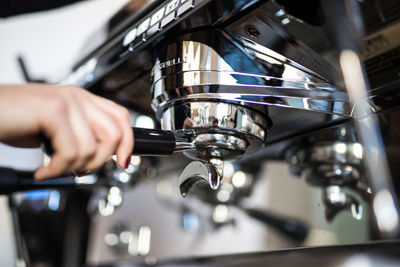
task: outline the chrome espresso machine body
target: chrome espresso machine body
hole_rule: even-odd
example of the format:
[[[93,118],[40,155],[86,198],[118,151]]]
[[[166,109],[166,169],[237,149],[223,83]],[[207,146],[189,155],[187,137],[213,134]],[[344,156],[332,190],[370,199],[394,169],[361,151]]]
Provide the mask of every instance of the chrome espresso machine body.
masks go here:
[[[174,132],[187,146],[184,152],[187,164],[176,181],[183,196],[193,194],[206,203],[219,204],[223,202],[238,206],[253,217],[261,218],[291,236],[302,236],[307,230],[298,222],[286,227],[285,220],[268,220],[265,213],[243,207],[240,200],[251,193],[255,183],[244,182],[238,187],[232,186],[232,179],[226,179],[228,166],[251,166],[249,173],[256,177],[262,160],[285,160],[292,173],[321,188],[326,219],[331,222],[340,211],[346,210],[356,219],[366,215],[364,202],[370,212],[370,231],[372,239],[399,238],[398,178],[399,140],[398,135],[399,95],[400,4],[396,1],[385,0],[367,1],[297,1],[275,0],[184,0],[150,1],[131,1],[110,20],[106,28],[101,29],[88,45],[86,55],[62,83],[77,85],[122,104],[138,113],[152,117],[159,128]],[[395,242],[387,246],[398,251],[399,244]],[[232,198],[220,198],[226,190]],[[204,187],[203,181],[207,182],[213,191]]]
[[[220,170],[224,160],[237,159],[260,150],[266,144],[271,144],[321,128],[351,119],[353,115],[353,107],[341,81],[340,71],[316,53],[329,53],[329,43],[321,28],[309,25],[285,12],[284,7],[275,2],[243,1],[221,2],[195,1],[172,1],[161,4],[136,22],[101,46],[78,64],[75,70],[63,83],[80,85],[135,109],[150,114],[154,111],[162,129],[182,132],[194,144],[195,149],[184,153],[191,158],[207,162],[216,161],[215,167]],[[297,38],[307,33],[307,41],[318,46],[319,51],[315,51]],[[285,153],[281,148],[272,153],[280,154]],[[137,88],[149,88],[144,91]]]

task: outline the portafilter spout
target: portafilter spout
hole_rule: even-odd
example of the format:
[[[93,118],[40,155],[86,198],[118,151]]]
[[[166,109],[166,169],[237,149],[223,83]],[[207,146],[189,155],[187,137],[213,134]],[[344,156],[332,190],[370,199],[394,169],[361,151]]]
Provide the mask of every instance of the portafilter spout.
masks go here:
[[[186,197],[188,193],[192,186],[200,182],[205,182],[209,185],[211,189],[216,190],[218,189],[222,175],[221,171],[217,167],[217,165],[209,162],[203,161],[194,161],[187,165],[181,174],[179,179],[180,191],[183,197]]]

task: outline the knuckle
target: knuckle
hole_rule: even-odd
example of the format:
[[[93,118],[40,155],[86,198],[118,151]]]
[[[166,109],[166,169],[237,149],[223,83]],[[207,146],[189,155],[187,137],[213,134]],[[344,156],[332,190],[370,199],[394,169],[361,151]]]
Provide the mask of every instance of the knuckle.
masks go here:
[[[60,94],[66,101],[68,100],[70,101],[77,98],[78,97],[80,97],[80,93],[82,89],[78,88],[80,87],[72,86],[68,86],[62,89]]]
[[[58,96],[54,96],[49,99],[49,103],[51,110],[52,113],[59,114],[63,114],[67,113],[68,107],[66,101],[62,97]]]

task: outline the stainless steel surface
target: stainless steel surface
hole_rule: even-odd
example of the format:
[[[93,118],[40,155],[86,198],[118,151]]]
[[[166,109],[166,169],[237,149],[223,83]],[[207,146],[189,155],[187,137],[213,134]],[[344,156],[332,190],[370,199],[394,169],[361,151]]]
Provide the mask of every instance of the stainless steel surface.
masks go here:
[[[347,95],[339,88],[325,80],[321,76],[297,63],[290,60],[268,48],[262,46],[250,40],[243,38],[238,41],[233,40],[229,35],[223,32],[211,32],[209,38],[219,38],[223,46],[219,52],[212,47],[202,42],[186,40],[197,36],[182,36],[183,41],[167,45],[165,51],[175,50],[171,55],[167,55],[166,61],[157,60],[153,69],[153,107],[157,113],[161,113],[177,101],[209,100],[229,102],[234,102],[241,105],[254,106],[253,104],[285,107],[323,112],[345,116],[352,116],[352,108],[349,104]],[[251,56],[257,59],[257,61],[250,60]]]
[[[301,148],[294,148],[288,156],[288,162],[295,173],[303,178],[310,184],[322,187],[323,193],[323,201],[326,210],[325,214],[328,221],[332,221],[341,210],[349,210],[354,218],[360,220],[363,214],[363,208],[359,200],[352,196],[349,189],[353,190],[366,200],[369,200],[371,196],[371,190],[365,178],[365,172],[363,166],[363,161],[365,152],[361,144],[353,141],[326,141],[322,142],[320,141]]]
[[[363,160],[363,154],[364,150],[361,144],[357,142],[333,142],[335,143],[317,144],[312,146],[310,160],[315,161],[330,163],[345,163],[355,165],[360,165],[362,158]]]
[[[193,161],[184,169],[179,178],[179,183],[180,191],[183,197],[186,197],[189,191],[192,186],[199,182],[205,182],[209,185],[211,189],[215,190],[218,189],[220,183],[221,175],[217,168],[214,165],[216,164],[211,164],[207,162],[199,161]]]
[[[124,204],[111,216],[104,217],[97,214],[94,220],[95,228],[91,234],[91,244],[90,263],[106,263],[114,260],[137,261],[145,260],[145,257],[134,257],[129,254],[117,256],[106,247],[105,236],[114,224],[124,222],[130,231],[137,229],[144,224],[152,228],[151,249],[148,256],[159,260],[184,257],[189,258],[207,255],[215,255],[272,250],[280,248],[289,248],[294,246],[293,242],[270,227],[253,218],[248,217],[235,203],[235,199],[247,207],[255,208],[287,218],[293,218],[306,222],[310,225],[310,239],[305,241],[304,246],[312,246],[338,244],[345,242],[363,242],[364,238],[366,221],[348,220],[349,215],[346,211],[340,214],[340,219],[331,224],[326,222],[322,205],[317,205],[321,195],[321,191],[290,175],[285,164],[280,162],[273,164],[264,164],[258,178],[251,173],[237,169],[231,174],[229,164],[225,164],[224,179],[231,178],[232,185],[225,180],[217,190],[206,189],[210,186],[205,181],[203,186],[194,187],[186,198],[182,198],[177,185],[181,164],[185,158],[179,153],[165,159],[155,180],[145,180],[130,190],[125,192]],[[205,190],[204,197],[209,201],[217,194],[214,204],[196,198],[200,188]],[[248,179],[253,179],[254,190],[243,194],[247,186]],[[241,187],[233,190],[228,201],[225,194],[231,191],[228,185]],[[226,219],[232,222],[226,224],[218,223]],[[338,231],[339,227],[344,227],[344,231]],[[243,171],[247,181],[243,181]],[[248,171],[255,171],[251,167]],[[221,205],[216,208],[212,205]]]
[[[345,141],[326,141],[322,142],[316,142],[307,146],[292,149],[292,151],[288,157],[288,163],[302,176],[308,181],[313,184],[322,185],[333,185],[354,186],[361,191],[368,190],[363,179],[363,174],[362,161],[364,157],[364,148],[357,142]]]
[[[398,241],[386,241],[382,242],[371,242],[366,244],[316,247],[306,247],[265,252],[249,253],[236,255],[232,254],[215,256],[207,256],[191,258],[177,259],[155,259],[142,262],[137,264],[133,263],[127,266],[148,266],[171,267],[181,266],[200,267],[212,267],[217,266],[226,267],[249,266],[257,267],[272,266],[290,267],[295,266],[305,267],[312,266],[344,267],[355,266],[382,266],[387,267],[394,266],[398,266],[400,260],[398,254],[400,245]],[[99,265],[106,267],[118,267],[125,266],[127,262],[120,262],[113,264]]]
[[[250,196],[258,181],[260,172],[260,168],[258,168],[253,164],[250,169],[248,164],[245,169],[248,171],[243,171],[243,166],[236,162],[234,163],[230,161],[223,161],[216,159],[211,159],[210,162],[218,170],[220,177],[220,186],[215,190],[209,190],[209,188],[203,186],[195,188],[190,192],[192,196],[194,196],[203,202],[212,205],[238,205],[245,199]]]
[[[178,140],[176,141],[175,152],[179,152],[192,149],[195,149],[195,145],[191,142],[191,143],[185,140]]]
[[[332,221],[341,210],[347,210],[351,211],[353,218],[357,220],[361,220],[364,214],[363,207],[359,201],[351,195],[343,190],[340,186],[327,186],[323,191],[323,198],[326,209],[326,217],[328,221]]]
[[[219,158],[224,159],[237,158],[247,153],[251,153],[261,148],[265,141],[267,134],[266,126],[267,122],[266,118],[260,114],[248,108],[237,105],[226,103],[219,103],[193,100],[185,103],[177,103],[168,109],[162,114],[161,123],[162,128],[166,130],[179,131],[184,130],[181,134],[187,138],[193,143],[196,149],[183,152],[192,159],[199,159],[206,160],[209,158]]]

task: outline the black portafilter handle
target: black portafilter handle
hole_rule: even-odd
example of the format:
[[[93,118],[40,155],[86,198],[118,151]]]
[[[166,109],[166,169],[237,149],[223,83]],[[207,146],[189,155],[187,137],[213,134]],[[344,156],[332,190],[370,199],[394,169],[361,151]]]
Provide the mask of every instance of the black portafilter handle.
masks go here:
[[[34,175],[32,171],[20,171],[9,168],[4,168],[0,167],[0,194],[9,194],[14,192],[50,188],[78,188],[82,185],[77,185],[74,179],[74,175],[67,176],[49,180],[41,181],[36,181],[33,177]],[[170,155],[175,151],[176,142],[174,133],[171,131],[165,131],[157,129],[132,128],[134,135],[134,148],[132,154],[135,155],[155,155],[153,156]],[[54,152],[53,148],[49,139],[43,136],[42,141],[45,151],[48,155],[52,155]]]
[[[268,226],[273,228],[288,238],[294,241],[299,242],[303,242],[306,238],[309,231],[309,227],[304,223],[298,220],[294,219],[279,217],[276,215],[259,209],[249,208],[242,208],[243,212],[244,211],[251,217],[258,220]]]
[[[65,189],[69,188],[74,189],[83,187],[85,185],[79,185],[75,183],[75,179],[72,175],[49,180],[41,181],[37,181],[33,178],[34,176],[33,171],[21,171],[10,168],[0,167],[0,194],[8,194],[16,192],[25,191],[44,189],[51,188],[61,188]]]
[[[166,131],[158,129],[133,128],[132,128],[134,135],[134,146],[132,154],[135,155],[152,155],[156,156],[163,155],[171,155],[175,151],[176,143],[176,139],[174,133],[171,131]]]
[[[175,135],[172,131],[168,131],[157,129],[152,129],[140,128],[132,127],[133,132],[134,136],[134,146],[132,154],[133,155],[155,156],[170,155],[175,151],[176,143]],[[46,154],[51,155],[54,153],[51,143],[49,139],[43,136],[42,140]]]

